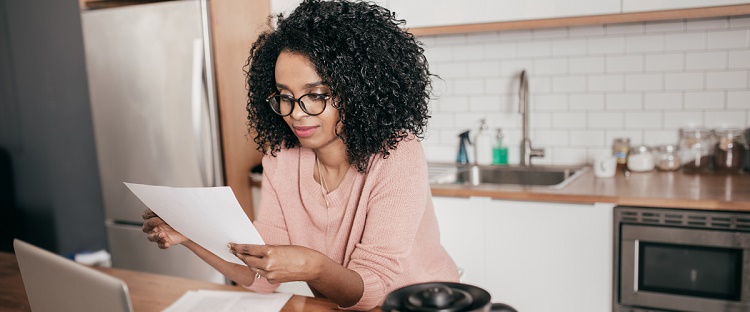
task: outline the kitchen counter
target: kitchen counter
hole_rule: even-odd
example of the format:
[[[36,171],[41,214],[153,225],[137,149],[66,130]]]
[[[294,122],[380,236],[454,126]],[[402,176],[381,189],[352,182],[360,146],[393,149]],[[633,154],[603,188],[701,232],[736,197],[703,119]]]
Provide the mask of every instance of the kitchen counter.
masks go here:
[[[614,178],[597,178],[590,169],[560,188],[525,186],[509,186],[487,185],[474,186],[461,184],[431,184],[433,196],[462,197],[481,196],[495,199],[577,203],[613,203],[617,205],[713,210],[744,211],[750,212],[750,174],[720,174],[716,173],[700,174],[687,174],[679,171],[673,172],[632,172],[627,179],[622,172],[618,172]]]

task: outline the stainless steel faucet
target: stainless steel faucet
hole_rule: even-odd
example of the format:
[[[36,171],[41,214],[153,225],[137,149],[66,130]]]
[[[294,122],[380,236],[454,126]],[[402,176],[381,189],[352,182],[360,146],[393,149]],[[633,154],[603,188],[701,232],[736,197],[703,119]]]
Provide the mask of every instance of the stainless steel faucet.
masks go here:
[[[529,97],[528,90],[529,88],[527,75],[525,70],[523,70],[520,75],[519,98],[519,111],[522,115],[522,139],[520,151],[521,154],[520,165],[525,166],[531,166],[531,157],[544,157],[545,153],[545,150],[540,148],[532,148],[529,131]]]

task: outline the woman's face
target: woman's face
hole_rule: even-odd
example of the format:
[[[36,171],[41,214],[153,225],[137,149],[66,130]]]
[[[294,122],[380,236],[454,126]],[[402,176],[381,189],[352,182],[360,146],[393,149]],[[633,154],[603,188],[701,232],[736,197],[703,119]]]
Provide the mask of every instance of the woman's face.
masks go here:
[[[301,99],[311,111],[314,97],[322,98],[318,95],[331,95],[331,88],[323,84],[313,65],[306,56],[298,54],[282,51],[276,60],[275,73],[276,87],[279,95],[296,99],[308,94],[314,94]],[[317,149],[328,145],[340,139],[335,133],[339,118],[339,111],[332,104],[334,100],[331,96],[325,103],[325,109],[319,115],[310,116],[300,108],[299,103],[292,103],[293,107],[291,114],[283,117],[285,121],[297,137],[301,145],[308,148]]]

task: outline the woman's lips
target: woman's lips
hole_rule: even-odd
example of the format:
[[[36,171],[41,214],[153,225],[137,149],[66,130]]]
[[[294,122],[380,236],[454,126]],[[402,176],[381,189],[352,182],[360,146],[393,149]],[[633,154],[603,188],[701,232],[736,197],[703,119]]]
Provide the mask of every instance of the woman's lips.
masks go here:
[[[317,128],[317,126],[295,126],[294,128],[297,136],[302,138],[311,136],[315,131]]]

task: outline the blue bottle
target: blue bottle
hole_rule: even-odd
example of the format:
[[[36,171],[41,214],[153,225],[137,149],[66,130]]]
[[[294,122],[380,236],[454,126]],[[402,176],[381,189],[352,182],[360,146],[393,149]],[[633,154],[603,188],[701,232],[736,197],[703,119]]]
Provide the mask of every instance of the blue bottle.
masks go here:
[[[459,135],[460,140],[457,158],[456,162],[459,164],[469,164],[469,160],[468,153],[466,145],[468,144],[472,144],[470,140],[469,134],[470,130],[465,131],[460,134]]]

